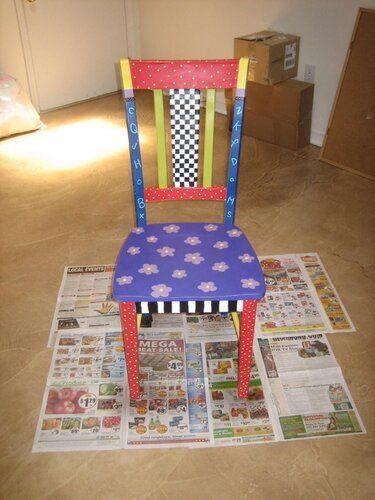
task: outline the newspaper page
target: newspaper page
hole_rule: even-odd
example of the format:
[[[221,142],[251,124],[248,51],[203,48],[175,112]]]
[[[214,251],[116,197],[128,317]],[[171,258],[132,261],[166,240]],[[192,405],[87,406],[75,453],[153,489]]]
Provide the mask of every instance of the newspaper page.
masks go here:
[[[115,265],[95,265],[93,266],[73,266],[65,268],[50,333],[48,346],[53,347],[58,331],[77,331],[88,329],[103,331],[111,329],[120,331],[121,328],[118,303],[112,297],[112,282]]]
[[[354,326],[342,302],[319,257],[317,253],[312,253],[308,254],[299,254],[300,258],[309,277],[313,284],[319,299],[330,323],[330,332],[354,332],[355,330]]]
[[[256,329],[258,336],[287,335],[293,335],[302,333],[327,332],[332,333],[336,331],[345,332],[354,331],[353,325],[317,254],[302,254],[278,255],[259,258],[264,274],[266,285],[266,296],[258,303]]]
[[[38,423],[33,448],[34,452],[55,451],[118,449],[122,447],[122,430],[125,425],[124,403],[125,399],[125,361],[122,335],[117,332],[95,332],[88,331],[84,333],[59,333],[57,338]]]
[[[268,442],[276,439],[269,408],[269,400],[266,395],[254,355],[252,360],[251,379],[247,398],[243,400],[238,398],[237,387],[238,361],[238,341],[226,341],[204,342],[204,347],[207,366],[209,390],[210,417],[215,445],[236,445],[260,442]]]
[[[206,389],[203,367],[201,344],[185,343],[182,331],[179,337],[176,331],[169,333],[160,331],[145,330],[139,342],[139,351],[141,390],[141,399],[128,401],[127,414],[126,447],[130,447],[191,446],[201,446],[210,444],[211,438],[207,412]]]
[[[364,428],[341,371],[335,359],[326,336],[322,334],[309,334],[290,337],[284,336],[269,338],[259,338],[258,342],[273,401],[273,407],[278,419],[280,434],[283,440],[318,437],[333,436],[341,434],[354,434],[366,432]]]
[[[277,255],[279,256],[260,257],[260,261],[264,274],[266,285],[266,296],[259,302],[257,310],[257,331],[258,335],[307,333],[311,332],[323,332],[327,330],[327,325],[321,307],[307,275],[296,255]]]
[[[205,341],[211,339],[217,340],[224,339],[236,339],[236,332],[231,313],[218,313],[216,314],[187,314],[185,319],[186,323],[186,335],[188,340],[192,342],[195,341]]]

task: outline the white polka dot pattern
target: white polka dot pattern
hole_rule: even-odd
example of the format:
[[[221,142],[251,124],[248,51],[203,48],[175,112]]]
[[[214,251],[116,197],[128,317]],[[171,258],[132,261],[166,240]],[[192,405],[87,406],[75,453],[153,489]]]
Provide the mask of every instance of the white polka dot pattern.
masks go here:
[[[253,347],[254,330],[255,324],[257,304],[258,301],[254,300],[245,300],[243,304],[243,311],[241,317],[240,329],[239,350],[238,388],[238,397],[242,399],[246,398],[248,394],[248,388],[251,371],[251,363]]]
[[[122,302],[120,307],[125,351],[128,380],[130,395],[130,399],[140,399],[139,368],[138,341],[137,320],[135,303],[131,302]]]

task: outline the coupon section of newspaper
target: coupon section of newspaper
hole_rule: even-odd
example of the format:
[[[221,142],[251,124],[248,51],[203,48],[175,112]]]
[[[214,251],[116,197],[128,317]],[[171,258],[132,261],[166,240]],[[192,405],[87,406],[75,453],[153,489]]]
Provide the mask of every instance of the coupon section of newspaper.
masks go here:
[[[282,335],[293,335],[301,333],[328,332],[347,332],[354,331],[353,325],[336,291],[317,254],[302,254],[278,255],[259,258],[264,274],[266,285],[266,296],[258,303],[256,328],[258,336]]]
[[[273,400],[272,406],[278,421],[280,437],[284,440],[364,433],[364,427],[346,384],[341,370],[334,357],[330,344],[324,334],[308,334],[289,337],[284,336],[268,338],[259,338],[258,343]]]

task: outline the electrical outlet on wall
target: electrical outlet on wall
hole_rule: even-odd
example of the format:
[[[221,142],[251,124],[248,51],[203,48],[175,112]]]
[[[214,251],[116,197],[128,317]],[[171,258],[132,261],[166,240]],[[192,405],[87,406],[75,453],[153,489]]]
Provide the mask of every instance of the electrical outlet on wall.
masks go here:
[[[315,83],[315,66],[313,65],[306,64],[305,66],[304,77],[304,81],[307,82],[311,83]]]

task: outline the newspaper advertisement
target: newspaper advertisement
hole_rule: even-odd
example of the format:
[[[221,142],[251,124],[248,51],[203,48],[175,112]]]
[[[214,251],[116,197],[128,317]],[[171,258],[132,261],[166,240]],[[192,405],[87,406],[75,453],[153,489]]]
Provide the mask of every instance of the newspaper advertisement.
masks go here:
[[[260,257],[260,263],[262,267],[266,284],[266,296],[258,303],[256,329],[259,336],[268,336],[284,334],[289,335],[304,333],[312,333],[342,331],[354,331],[353,326],[328,276],[316,254],[291,254]]]
[[[122,447],[122,435],[125,422],[124,406],[125,396],[125,362],[122,335],[116,332],[97,332],[94,336],[90,330],[85,333],[59,333],[55,347],[34,442],[33,451],[44,451],[117,449]]]
[[[143,315],[139,332],[139,348],[141,399],[136,401],[128,400],[124,348],[117,302],[112,301],[111,288],[114,266],[79,266],[66,268],[58,299],[50,340],[54,350],[33,447],[34,452],[189,446],[225,446],[272,442],[280,440],[358,434],[365,432],[362,422],[324,332],[351,331],[353,325],[317,254],[295,254],[260,258],[267,285],[267,296],[258,307],[257,333],[247,399],[237,399],[238,358],[237,341],[238,319],[229,314],[163,314]]]
[[[333,332],[337,331],[342,332],[354,332],[355,330],[354,326],[343,304],[318,255],[319,254],[310,253],[312,254],[300,254],[300,258],[309,277],[313,284],[319,299],[328,318],[330,325],[329,331]]]
[[[139,340],[140,377],[142,399],[128,402],[128,409],[126,447],[185,446],[229,445],[270,441],[275,439],[267,405],[256,364],[253,362],[252,377],[247,400],[239,400],[237,394],[237,374],[238,360],[237,341],[218,342],[184,342],[183,338],[176,338],[176,331],[169,336],[164,332],[154,332],[150,339]]]
[[[207,365],[209,388],[210,416],[214,441],[215,445],[232,445],[247,444],[257,442],[266,442],[275,440],[275,435],[269,408],[269,401],[266,397],[266,391],[261,380],[254,354],[252,359],[251,378],[249,385],[248,395],[246,399],[239,399],[237,391],[238,361],[238,341],[205,342],[204,346]]]
[[[283,336],[264,339],[259,338],[258,343],[273,399],[273,407],[278,419],[281,436],[284,440],[304,438],[331,436],[342,434],[355,434],[365,432],[362,422],[349,392],[340,368],[335,359],[326,336],[322,334],[309,334],[290,337]]]
[[[164,338],[145,338],[139,341],[139,351],[141,394],[141,400],[129,400],[127,410],[128,414],[126,443],[127,447],[175,445],[202,445],[211,441],[208,422],[206,396],[201,349],[199,344],[185,344],[184,338],[171,338],[164,332]]]
[[[121,331],[118,303],[112,298],[112,282],[115,265],[98,265],[96,266],[73,266],[65,268],[51,329],[48,346],[52,347],[55,342],[57,331],[79,331],[83,329],[90,329],[102,331],[110,329]]]
[[[231,338],[236,339],[236,330],[233,321],[232,315],[228,313],[219,313],[215,314],[187,314],[185,320],[187,340],[192,341],[196,341],[212,339],[218,340]]]

